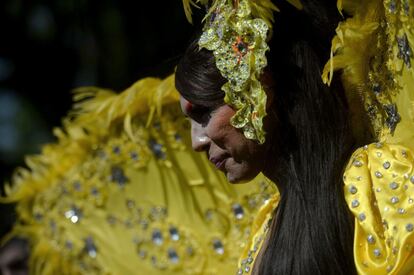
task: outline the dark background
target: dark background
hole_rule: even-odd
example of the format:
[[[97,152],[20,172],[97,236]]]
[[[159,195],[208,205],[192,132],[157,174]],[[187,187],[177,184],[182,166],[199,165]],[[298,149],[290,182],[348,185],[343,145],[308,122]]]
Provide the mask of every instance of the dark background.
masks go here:
[[[79,86],[92,85],[120,91],[128,87],[140,78],[147,76],[164,76],[171,73],[186,45],[198,26],[193,26],[186,21],[181,0],[148,1],[90,0],[1,0],[0,7],[0,187],[3,195],[3,183],[10,180],[15,167],[24,165],[24,155],[39,153],[42,145],[53,141],[52,128],[60,125],[61,118],[71,109],[71,90]],[[13,205],[0,205],[0,237],[10,230],[14,219]],[[200,22],[200,13],[194,21]]]

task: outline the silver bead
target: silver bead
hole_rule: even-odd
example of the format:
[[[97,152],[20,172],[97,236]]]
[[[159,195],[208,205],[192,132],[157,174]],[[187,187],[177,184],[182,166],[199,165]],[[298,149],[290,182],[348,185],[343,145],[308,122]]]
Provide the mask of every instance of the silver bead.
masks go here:
[[[408,232],[412,232],[414,229],[414,225],[412,223],[408,223],[406,226],[406,231]]]
[[[349,188],[349,192],[352,194],[356,194],[358,190],[354,185],[351,185]]]
[[[374,256],[378,258],[379,257],[381,256],[381,252],[380,249],[377,248],[373,250]]]
[[[393,196],[393,198],[392,196],[390,200],[392,204],[395,204],[399,202],[399,201],[398,197]]]
[[[367,242],[370,244],[374,244],[375,242],[375,237],[374,236],[370,234],[370,235],[367,236]]]
[[[407,211],[403,208],[399,208],[398,211],[399,214],[403,214]]]
[[[361,161],[359,160],[354,160],[353,163],[354,166],[357,167],[361,167],[363,165]]]
[[[169,230],[171,240],[176,241],[178,241],[180,238],[180,236],[177,228],[175,227],[170,227]]]
[[[233,215],[234,213],[235,218],[239,220],[243,218],[244,216],[244,211],[242,207],[239,203],[236,203],[232,205]]]
[[[80,209],[74,206],[70,209],[71,210],[66,211],[64,215],[68,219],[73,223],[75,224],[79,222],[82,217],[82,213]]]
[[[353,200],[351,204],[352,208],[355,208],[359,206],[359,201],[355,199],[356,200]]]
[[[375,175],[377,178],[382,178],[383,176],[381,172],[377,171],[376,170]]]
[[[359,219],[361,222],[365,220],[366,219],[366,215],[364,213],[360,213],[358,217],[359,217]]]
[[[245,268],[245,272],[248,273],[250,270],[250,266],[246,266]]]
[[[224,253],[224,247],[221,241],[222,240],[216,239],[214,239],[213,242],[213,247],[216,253],[220,255],[223,255]]]
[[[394,182],[391,182],[389,185],[392,190],[396,190],[399,186],[398,183]]]
[[[385,169],[389,169],[391,165],[389,161],[387,161],[383,163],[384,170]]]

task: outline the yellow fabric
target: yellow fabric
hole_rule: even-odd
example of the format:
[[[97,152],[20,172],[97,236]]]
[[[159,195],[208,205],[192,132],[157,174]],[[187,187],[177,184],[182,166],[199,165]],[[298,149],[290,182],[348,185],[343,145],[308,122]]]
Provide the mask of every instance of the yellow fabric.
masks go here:
[[[8,195],[2,202],[17,202],[18,220],[11,235],[27,236],[31,244],[30,269],[32,274],[233,274],[237,266],[237,261],[250,233],[250,225],[258,210],[276,191],[261,175],[248,185],[230,185],[202,154],[193,152],[189,134],[190,128],[179,108],[178,95],[174,88],[174,75],[164,79],[148,78],[141,80],[120,94],[96,88],[84,88],[76,91],[75,98],[78,102],[69,116],[64,119],[64,128],[54,130],[59,140],[56,144],[45,145],[41,155],[27,158],[28,169],[19,169],[7,191]]]

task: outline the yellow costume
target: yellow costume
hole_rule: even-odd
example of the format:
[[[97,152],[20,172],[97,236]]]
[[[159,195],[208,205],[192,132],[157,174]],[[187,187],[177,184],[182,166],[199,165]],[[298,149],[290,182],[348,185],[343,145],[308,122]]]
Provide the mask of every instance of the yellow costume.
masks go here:
[[[59,139],[58,143],[45,146],[41,155],[27,158],[30,170],[22,169],[17,170],[7,197],[1,201],[17,202],[18,220],[11,235],[27,237],[31,244],[30,269],[33,274],[233,274],[239,255],[250,233],[250,225],[257,211],[276,191],[261,175],[252,184],[234,186],[227,183],[224,177],[211,166],[205,156],[192,151],[188,123],[181,114],[173,75],[165,79],[147,78],[139,81],[119,95],[109,91],[92,88],[79,89],[74,97],[78,101],[73,111],[64,121],[64,128],[54,130]]]
[[[58,144],[46,146],[41,156],[28,158],[28,165],[32,171],[18,170],[7,201],[18,201],[19,220],[12,234],[28,236],[32,244],[31,267],[35,274],[74,273],[129,274],[247,274],[251,272],[255,259],[268,231],[268,223],[278,202],[278,192],[260,176],[254,183],[241,186],[230,186],[210,166],[204,157],[191,151],[188,138],[188,126],[180,117],[172,76],[163,81],[151,78],[142,80],[118,96],[108,91],[89,89],[81,90],[76,96],[77,100],[87,99],[75,106],[75,112],[64,121],[64,131],[57,130]],[[414,75],[412,46],[414,42],[414,0],[338,0],[338,7],[341,12],[350,16],[338,25],[337,34],[332,43],[332,58],[327,62],[323,75],[324,82],[329,83],[335,70],[342,70],[342,78],[351,107],[363,104],[372,122],[372,134],[378,142],[356,150],[345,167],[344,178],[346,199],[355,218],[354,257],[359,274],[414,274]],[[355,132],[368,131],[355,125]],[[355,109],[356,122],[361,113]]]

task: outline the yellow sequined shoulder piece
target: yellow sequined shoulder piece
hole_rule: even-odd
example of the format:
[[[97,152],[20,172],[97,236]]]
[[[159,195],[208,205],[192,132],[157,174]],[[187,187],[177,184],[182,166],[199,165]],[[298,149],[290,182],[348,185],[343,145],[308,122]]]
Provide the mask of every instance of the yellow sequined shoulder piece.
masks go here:
[[[414,153],[414,149],[396,144],[386,144],[376,143],[357,150],[353,155],[346,169],[344,176],[346,201],[355,217],[355,230],[354,249],[355,263],[360,274],[414,274],[414,268]]]

